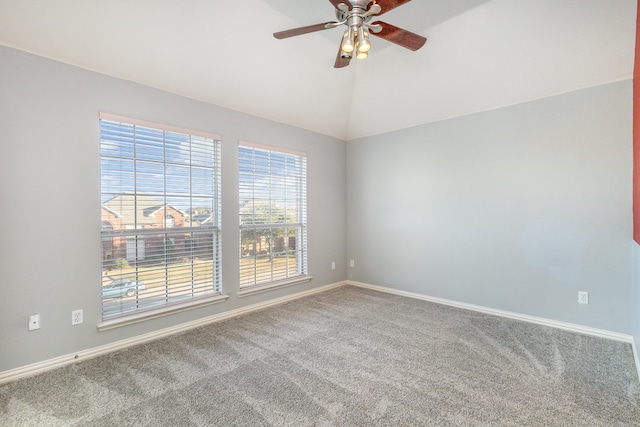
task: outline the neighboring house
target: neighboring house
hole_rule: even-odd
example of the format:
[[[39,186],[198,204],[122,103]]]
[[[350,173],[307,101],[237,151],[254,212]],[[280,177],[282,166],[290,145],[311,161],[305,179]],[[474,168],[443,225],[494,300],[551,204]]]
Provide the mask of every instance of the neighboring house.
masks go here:
[[[126,193],[116,196],[102,204],[102,231],[178,228],[185,227],[185,221],[190,225],[188,214],[169,204],[164,204],[154,197],[139,193]],[[177,233],[145,234],[136,235],[130,232],[123,236],[103,236],[102,240],[103,250],[103,265],[107,270],[111,267],[114,260],[125,259],[129,262],[151,260],[155,257],[165,254],[165,245],[169,242],[176,254],[185,252],[185,240],[190,236],[181,231]]]
[[[167,220],[166,227],[184,227],[185,220],[188,216],[186,213],[169,204],[164,204],[155,197],[139,193],[136,194],[128,192],[114,197],[102,204],[104,214],[105,210],[108,210],[119,215],[122,228],[127,229],[155,227],[153,228],[165,228],[165,219]]]
[[[101,211],[102,231],[109,231],[123,229],[122,222],[122,215],[103,205],[102,206]],[[123,244],[123,239],[120,237],[102,237],[102,243],[103,263],[109,265],[112,260],[118,258],[115,250]]]

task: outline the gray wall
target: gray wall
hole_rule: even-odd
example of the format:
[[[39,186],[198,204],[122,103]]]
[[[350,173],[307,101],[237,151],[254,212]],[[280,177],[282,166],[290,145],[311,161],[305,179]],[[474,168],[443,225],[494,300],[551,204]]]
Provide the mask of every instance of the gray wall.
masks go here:
[[[623,333],[631,334],[631,298],[632,90],[631,81],[622,81],[527,103],[347,142],[347,199],[348,257],[355,260],[355,268],[349,268],[348,279],[437,297]],[[590,305],[577,305],[577,291],[589,291]]]
[[[346,145],[343,141],[243,114],[77,68],[0,46],[0,288],[0,372],[164,328],[243,306],[328,284],[346,279]],[[231,296],[227,302],[103,332],[95,330],[100,318],[101,287],[100,254],[100,179],[98,117],[100,111],[222,134],[223,262],[223,284],[225,292]],[[237,143],[239,139],[300,150],[308,152],[308,234],[309,272],[315,277],[312,282],[238,299],[238,240]],[[42,326],[39,331],[27,332],[27,317],[40,313]],[[84,309],[84,324],[71,327],[71,310]],[[330,269],[333,260],[338,264],[335,272]]]

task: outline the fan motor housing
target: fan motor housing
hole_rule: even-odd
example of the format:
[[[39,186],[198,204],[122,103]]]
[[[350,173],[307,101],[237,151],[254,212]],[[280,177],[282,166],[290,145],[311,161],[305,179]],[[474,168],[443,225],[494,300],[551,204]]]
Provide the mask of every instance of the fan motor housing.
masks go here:
[[[358,15],[363,16],[367,11],[367,6],[373,0],[350,0],[349,2],[351,5],[351,11],[347,7],[347,2],[344,3],[344,8],[340,5],[341,7],[335,9],[335,13],[337,18],[339,22],[343,22],[353,15]],[[372,16],[364,16],[362,21],[367,22],[371,20]]]

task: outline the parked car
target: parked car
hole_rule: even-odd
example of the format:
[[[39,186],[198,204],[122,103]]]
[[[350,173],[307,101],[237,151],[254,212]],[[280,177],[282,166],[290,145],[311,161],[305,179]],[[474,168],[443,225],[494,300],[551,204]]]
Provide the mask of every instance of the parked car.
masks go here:
[[[102,295],[103,299],[110,298],[121,298],[125,296],[130,297],[134,295],[136,291],[144,290],[145,286],[143,282],[139,281],[135,281],[128,279],[117,279],[102,288]]]

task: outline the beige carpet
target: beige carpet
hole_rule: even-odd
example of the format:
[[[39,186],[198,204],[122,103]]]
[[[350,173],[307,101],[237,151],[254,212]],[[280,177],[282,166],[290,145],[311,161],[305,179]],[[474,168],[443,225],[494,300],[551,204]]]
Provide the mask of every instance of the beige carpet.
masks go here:
[[[31,378],[0,386],[0,426],[55,426],[60,425],[119,426],[135,425],[166,426],[261,426],[403,426],[423,425],[446,426],[613,426],[640,425],[640,389],[630,345],[354,287],[344,287],[77,364]]]

